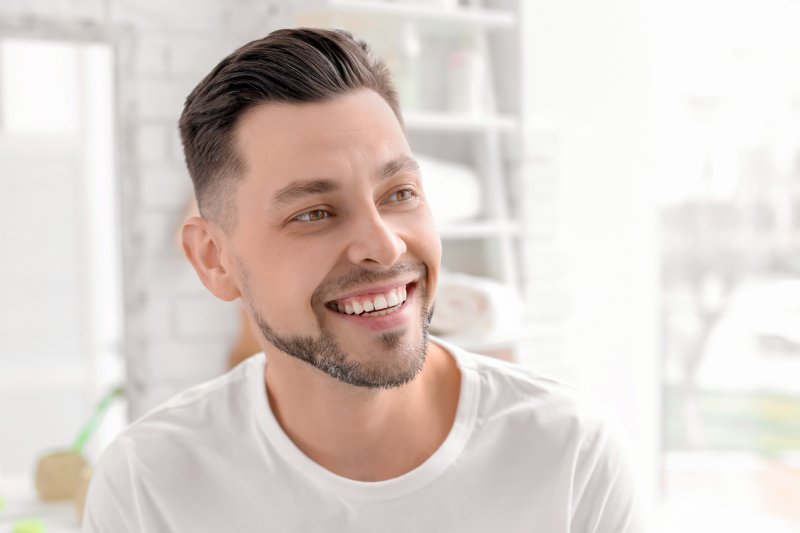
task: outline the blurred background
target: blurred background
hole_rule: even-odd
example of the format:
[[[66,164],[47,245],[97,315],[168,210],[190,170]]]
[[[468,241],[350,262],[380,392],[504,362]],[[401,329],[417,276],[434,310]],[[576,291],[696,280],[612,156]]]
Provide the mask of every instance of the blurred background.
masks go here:
[[[443,241],[445,266],[433,328],[437,334],[478,352],[507,359],[574,383],[604,403],[630,436],[630,450],[654,532],[800,531],[800,31],[800,3],[796,0],[610,0],[606,2],[519,0],[201,0],[4,0],[0,5],[0,327],[0,532],[25,516],[45,516],[51,531],[75,531],[75,516],[61,504],[38,504],[32,481],[37,462],[45,453],[77,446],[79,432],[99,409],[82,452],[90,464],[124,426],[179,391],[225,372],[249,347],[238,304],[218,302],[203,288],[176,245],[176,234],[193,198],[175,125],[185,98],[198,81],[230,51],[279,27],[302,25],[346,28],[368,41],[394,71],[412,147],[418,158]],[[103,403],[118,386],[125,388],[123,397]]]

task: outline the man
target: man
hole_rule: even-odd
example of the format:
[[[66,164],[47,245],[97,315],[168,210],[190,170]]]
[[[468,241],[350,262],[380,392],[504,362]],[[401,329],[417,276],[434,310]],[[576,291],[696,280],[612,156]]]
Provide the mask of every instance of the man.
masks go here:
[[[189,95],[179,125],[201,215],[187,220],[182,231],[184,251],[207,289],[223,300],[241,298],[264,350],[219,378],[186,391],[132,424],[102,456],[90,489],[83,530],[110,532],[400,531],[641,532],[628,473],[621,453],[601,417],[594,415],[570,388],[508,363],[477,356],[428,336],[440,265],[441,246],[425,198],[423,182],[405,136],[395,91],[384,63],[373,58],[365,44],[340,31],[297,29],[277,31],[241,48],[222,61]]]

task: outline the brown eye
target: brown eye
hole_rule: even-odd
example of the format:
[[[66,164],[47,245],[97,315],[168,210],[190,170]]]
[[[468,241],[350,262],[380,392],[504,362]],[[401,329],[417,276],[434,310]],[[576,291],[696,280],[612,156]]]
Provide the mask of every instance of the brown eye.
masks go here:
[[[394,193],[389,197],[389,201],[394,201],[401,202],[408,201],[414,198],[416,195],[412,189],[404,189]]]
[[[302,222],[313,222],[322,220],[330,216],[328,212],[324,210],[319,209],[315,210],[312,210],[297,216],[294,220]]]

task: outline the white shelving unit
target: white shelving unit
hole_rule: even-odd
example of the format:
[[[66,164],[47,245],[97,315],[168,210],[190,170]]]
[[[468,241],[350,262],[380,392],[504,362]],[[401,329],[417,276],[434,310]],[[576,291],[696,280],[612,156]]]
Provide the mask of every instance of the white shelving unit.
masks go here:
[[[475,2],[462,6],[444,7],[435,1],[431,1],[426,3],[411,1],[351,0],[323,0],[314,7],[304,10],[303,18],[318,16],[328,19],[333,18],[351,16],[388,17],[394,21],[403,20],[409,20],[423,23],[440,21],[450,25],[468,25],[485,28],[505,28],[514,27],[516,20],[514,14],[509,11],[486,8]]]
[[[519,143],[521,106],[519,99],[519,31],[517,27],[518,0],[474,0],[457,2],[398,0],[321,0],[313,6],[297,11],[295,19],[300,26],[345,28],[367,41],[392,69],[399,92],[409,142],[415,152],[468,166],[474,170],[481,180],[483,212],[480,218],[440,224],[439,231],[443,241],[445,269],[492,278],[512,286],[522,295],[520,240],[524,233],[514,202],[519,200],[511,178],[514,174],[513,149]],[[478,104],[456,110],[443,87],[450,57],[455,50],[479,58],[484,75],[471,78],[481,98]],[[512,359],[524,335],[520,332],[500,338],[458,339],[459,345]],[[404,48],[416,51],[416,57],[402,57]]]

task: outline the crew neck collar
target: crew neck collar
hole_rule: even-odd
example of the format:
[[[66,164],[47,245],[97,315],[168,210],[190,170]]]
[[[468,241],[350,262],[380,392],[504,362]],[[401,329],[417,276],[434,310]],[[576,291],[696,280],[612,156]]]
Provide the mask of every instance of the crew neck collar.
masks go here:
[[[459,397],[454,422],[444,441],[429,458],[412,470],[395,478],[374,482],[358,481],[338,475],[320,465],[304,454],[287,435],[276,419],[268,401],[264,370],[268,362],[265,354],[261,353],[249,367],[247,377],[251,399],[257,421],[268,441],[286,462],[319,485],[327,487],[338,495],[368,500],[384,500],[400,497],[418,490],[440,476],[463,451],[474,426],[478,404],[479,388],[474,361],[459,348],[432,336],[431,341],[441,346],[448,355],[453,358],[461,374]]]

